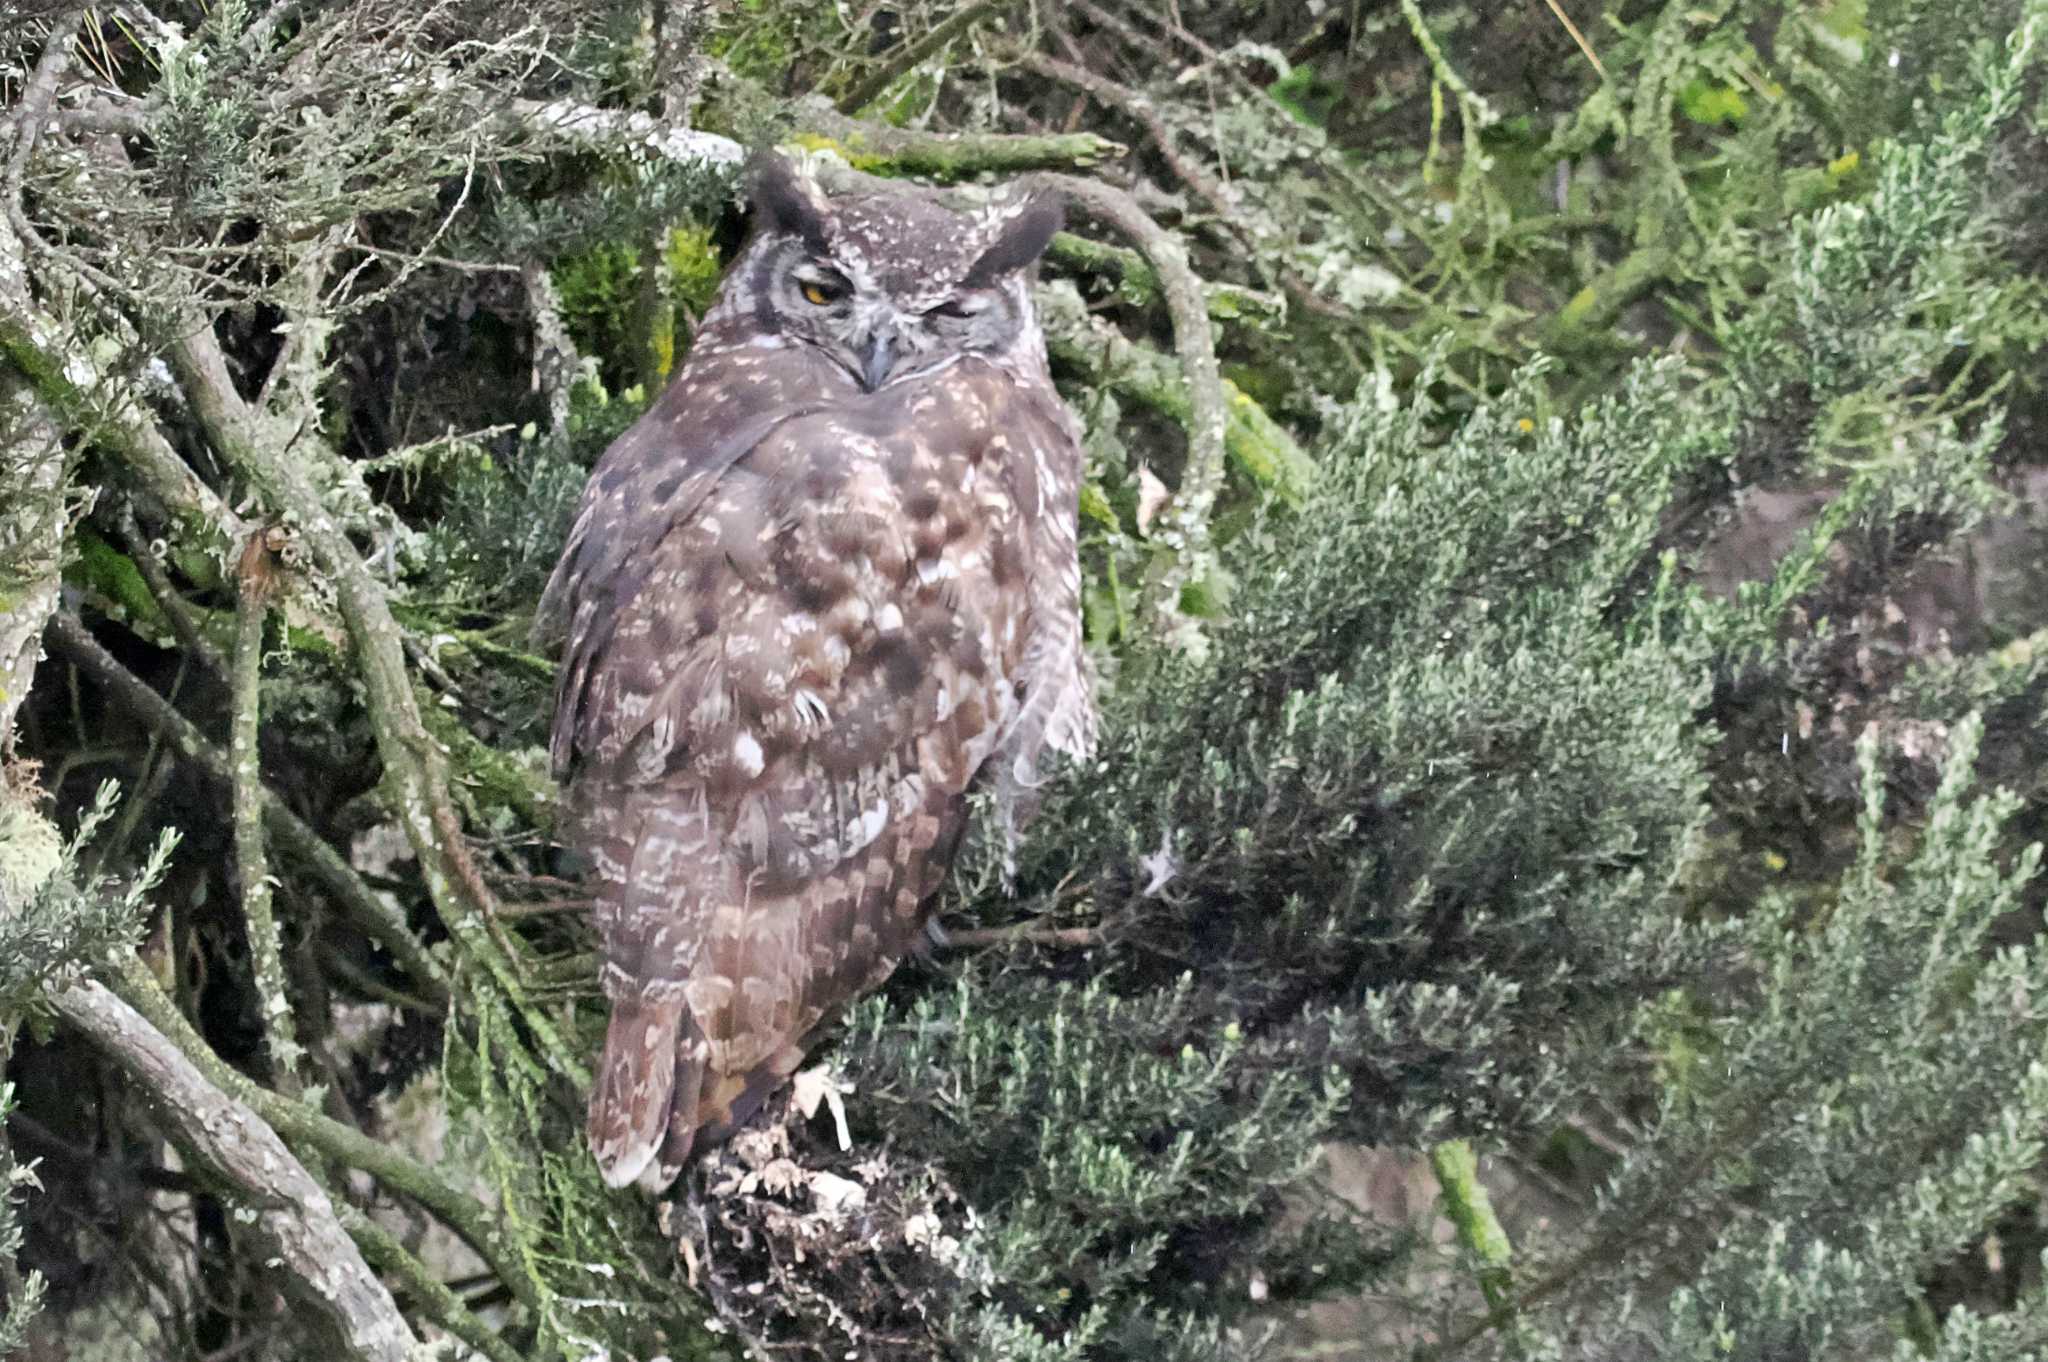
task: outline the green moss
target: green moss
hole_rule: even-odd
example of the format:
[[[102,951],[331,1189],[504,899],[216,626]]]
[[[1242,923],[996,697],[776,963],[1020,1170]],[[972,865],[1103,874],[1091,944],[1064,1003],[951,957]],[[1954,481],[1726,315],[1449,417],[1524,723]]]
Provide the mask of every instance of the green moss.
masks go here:
[[[127,623],[152,641],[167,641],[173,637],[169,620],[158,606],[138,568],[129,557],[102,538],[88,526],[80,526],[74,540],[75,553],[63,572],[67,584],[93,595],[110,615]]]
[[[840,139],[813,133],[804,132],[793,135],[788,141],[811,152],[830,151],[855,169],[872,173],[882,173],[890,164],[889,157],[864,149],[865,139],[856,134]]]

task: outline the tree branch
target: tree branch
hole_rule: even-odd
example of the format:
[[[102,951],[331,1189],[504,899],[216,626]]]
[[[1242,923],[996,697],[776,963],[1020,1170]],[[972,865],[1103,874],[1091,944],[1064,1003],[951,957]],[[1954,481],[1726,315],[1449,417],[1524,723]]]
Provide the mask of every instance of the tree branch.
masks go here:
[[[253,982],[275,1081],[288,1096],[299,1096],[302,1049],[296,1039],[293,1015],[287,994],[279,929],[272,908],[271,880],[263,829],[263,792],[260,769],[260,701],[263,640],[276,569],[267,540],[270,530],[251,534],[239,564],[235,646],[231,676],[230,762],[232,774],[232,812],[236,865]]]
[[[1069,232],[1061,232],[1054,235],[1047,252],[1048,260],[1069,270],[1114,280],[1118,294],[1135,305],[1155,303],[1163,296],[1158,273],[1140,253]],[[1235,284],[1204,281],[1202,286],[1209,318],[1219,322],[1255,317],[1277,320],[1284,308],[1274,295]]]
[[[384,1144],[295,1100],[279,1096],[255,1084],[219,1059],[180,1013],[139,959],[131,954],[115,963],[114,987],[121,1000],[141,1014],[214,1084],[251,1108],[281,1135],[308,1145],[325,1157],[371,1174],[389,1188],[413,1199],[442,1221],[471,1247],[522,1303],[538,1309],[538,1287],[519,1257],[509,1250],[487,1207],[442,1180],[432,1171],[390,1145]]]
[[[1082,373],[1090,383],[1104,385],[1188,427],[1194,416],[1188,379],[1172,358],[1132,340],[1090,313],[1077,292],[1063,280],[1041,287],[1037,299],[1051,355]],[[1225,447],[1228,457],[1249,479],[1291,505],[1301,505],[1320,475],[1317,465],[1288,432],[1255,401],[1225,379],[1220,381],[1226,401]]]
[[[309,467],[335,467],[339,458],[302,425],[286,431],[244,402],[234,387],[209,322],[188,316],[171,354],[193,408],[225,461],[246,477],[282,523],[298,531],[334,592],[355,653],[366,707],[383,765],[390,808],[415,851],[428,894],[442,922],[467,954],[483,966],[532,1034],[551,1067],[581,1086],[588,1086],[587,1068],[564,1041],[550,1018],[528,1004],[516,957],[500,943],[493,919],[497,902],[471,862],[449,794],[445,756],[421,720],[404,654],[403,633],[378,582],[309,477]]]
[[[1152,538],[1177,550],[1148,592],[1151,613],[1185,644],[1198,647],[1199,636],[1178,607],[1182,588],[1208,571],[1211,557],[1208,532],[1211,508],[1221,487],[1227,448],[1228,411],[1202,287],[1179,241],[1150,218],[1128,194],[1100,182],[1064,175],[1045,175],[1041,180],[1062,190],[1083,209],[1126,235],[1158,272],[1174,331],[1175,347],[1188,388],[1188,460],[1171,503],[1155,523]]]
[[[43,132],[59,81],[70,61],[72,45],[84,17],[84,7],[68,7],[47,36],[37,62],[30,75],[8,126],[14,142],[0,176],[0,191],[12,202],[19,193],[25,168]]]
[[[331,1327],[351,1356],[371,1362],[407,1362],[421,1343],[337,1219],[334,1202],[259,1114],[211,1082],[185,1054],[130,1005],[97,982],[84,981],[50,994],[59,1015],[103,1049],[152,1096],[154,1109],[186,1154],[226,1188],[267,1258],[284,1270],[286,1288]]]
[[[450,993],[445,971],[419,944],[401,914],[370,890],[336,851],[266,787],[258,786],[266,828],[365,934],[384,947],[440,1007],[448,1006]],[[112,697],[164,737],[177,752],[212,777],[231,787],[235,779],[233,763],[172,705],[106,651],[74,616],[59,612],[50,619],[46,635],[53,648],[90,675]]]
[[[340,1220],[370,1265],[396,1279],[402,1291],[412,1297],[426,1317],[493,1362],[524,1362],[519,1353],[498,1333],[488,1328],[447,1286],[431,1274],[419,1259],[405,1249],[399,1240],[355,1207],[344,1204],[339,1207]]]

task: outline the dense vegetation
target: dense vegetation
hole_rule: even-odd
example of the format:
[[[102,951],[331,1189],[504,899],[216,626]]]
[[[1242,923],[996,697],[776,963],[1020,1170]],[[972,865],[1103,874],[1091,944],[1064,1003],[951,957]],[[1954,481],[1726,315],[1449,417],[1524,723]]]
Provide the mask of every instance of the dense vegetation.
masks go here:
[[[0,0],[0,1015],[5,1045],[0,1351],[81,1358],[405,1357],[424,1339],[515,1358],[2030,1358],[2048,1353],[2040,1197],[2048,1132],[2048,947],[2040,921],[2048,562],[2037,514],[2048,314],[2048,5],[2038,0],[1614,0],[1499,6],[1452,0],[995,0],[148,3],[99,8]],[[971,845],[942,907],[952,940],[850,1013],[799,1088],[659,1205],[599,1184],[578,1121],[604,1011],[579,886],[554,852],[543,737],[553,670],[527,633],[587,467],[673,370],[743,228],[731,191],[744,147],[775,142],[828,184],[915,177],[966,198],[1014,174],[1058,175],[1074,197],[1040,290],[1059,381],[1089,433],[1087,629],[1104,680],[1105,750],[1055,787],[1008,874],[997,846]]]

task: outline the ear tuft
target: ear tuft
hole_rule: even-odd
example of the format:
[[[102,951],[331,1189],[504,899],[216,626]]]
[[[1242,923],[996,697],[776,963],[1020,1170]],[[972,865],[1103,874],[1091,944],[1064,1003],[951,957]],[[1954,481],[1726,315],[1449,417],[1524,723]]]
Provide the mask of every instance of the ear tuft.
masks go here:
[[[993,242],[973,264],[962,283],[965,288],[986,288],[1005,276],[1030,266],[1039,258],[1064,221],[1064,198],[1056,191],[1037,192],[1003,225]]]
[[[826,214],[822,203],[786,158],[769,148],[761,148],[750,157],[745,173],[748,199],[763,229],[799,237],[814,254],[827,253]]]

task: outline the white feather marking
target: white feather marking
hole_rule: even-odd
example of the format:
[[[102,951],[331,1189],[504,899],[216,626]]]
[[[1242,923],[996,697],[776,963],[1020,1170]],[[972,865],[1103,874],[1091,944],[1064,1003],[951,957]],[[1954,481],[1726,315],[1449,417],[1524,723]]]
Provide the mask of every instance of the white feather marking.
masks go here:
[[[733,755],[738,766],[747,776],[758,776],[764,768],[764,752],[757,739],[749,732],[741,731],[733,743]]]

